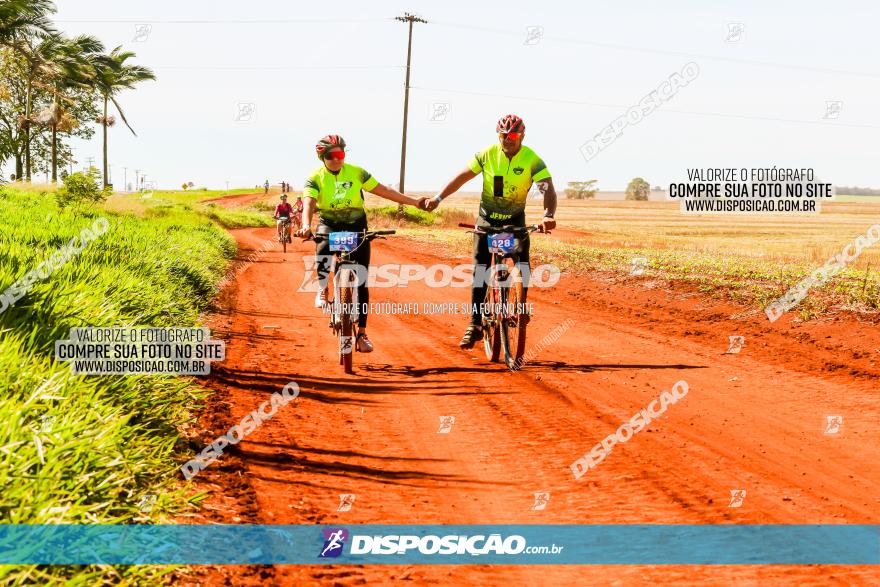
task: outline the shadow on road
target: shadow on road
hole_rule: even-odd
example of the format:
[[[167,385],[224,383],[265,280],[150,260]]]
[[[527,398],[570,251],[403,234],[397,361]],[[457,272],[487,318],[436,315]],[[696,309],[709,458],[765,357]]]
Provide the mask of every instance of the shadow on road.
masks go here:
[[[224,385],[243,390],[258,391],[268,393],[280,392],[287,384],[293,381],[300,387],[300,398],[309,399],[329,404],[372,405],[379,404],[377,400],[368,399],[370,395],[389,394],[404,392],[416,392],[421,388],[426,393],[438,393],[438,390],[451,389],[460,389],[459,385],[444,379],[420,381],[416,383],[404,382],[394,382],[390,379],[382,380],[367,378],[354,378],[348,381],[335,378],[325,378],[294,373],[282,373],[272,374],[255,371],[220,367],[213,370],[206,380],[206,386],[214,388]]]
[[[568,371],[589,372],[607,370],[628,370],[651,369],[703,369],[708,367],[699,365],[665,364],[573,364],[560,361],[530,361],[525,363],[521,371],[527,372],[537,367],[554,371]]]

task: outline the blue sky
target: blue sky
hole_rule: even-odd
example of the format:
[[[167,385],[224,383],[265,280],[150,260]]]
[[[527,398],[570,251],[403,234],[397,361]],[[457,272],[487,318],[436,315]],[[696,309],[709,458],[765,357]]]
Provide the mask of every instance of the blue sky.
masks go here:
[[[123,167],[143,169],[161,187],[179,186],[185,180],[210,187],[243,186],[285,179],[298,187],[318,162],[313,153],[314,140],[331,131],[344,135],[350,146],[349,161],[367,168],[386,184],[398,180],[407,27],[392,18],[409,10],[431,21],[415,27],[406,184],[409,190],[436,190],[466,164],[472,154],[495,140],[494,123],[501,114],[515,111],[527,121],[526,142],[544,158],[557,183],[596,178],[602,190],[622,189],[633,176],[643,176],[653,185],[685,179],[687,167],[811,166],[824,181],[880,187],[880,116],[876,108],[880,79],[875,46],[880,5],[867,2],[496,2],[289,2],[61,0],[56,20],[65,33],[94,33],[110,47],[120,44],[138,53],[136,61],[155,69],[158,79],[120,97],[137,138],[120,125],[111,130],[110,149],[115,183],[121,184]],[[699,64],[700,76],[588,162],[578,148],[689,61]],[[100,157],[100,140],[75,144],[77,158]],[[253,120],[235,121],[238,104],[254,104]],[[430,120],[436,103],[449,105],[445,120]],[[528,44],[527,27],[543,27],[543,36]],[[827,101],[842,102],[837,117],[827,118]],[[731,34],[730,23],[742,23],[741,35]]]

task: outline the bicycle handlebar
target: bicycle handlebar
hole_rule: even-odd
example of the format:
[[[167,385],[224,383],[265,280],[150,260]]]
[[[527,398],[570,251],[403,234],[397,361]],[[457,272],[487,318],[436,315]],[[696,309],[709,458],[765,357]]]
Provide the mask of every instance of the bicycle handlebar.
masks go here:
[[[459,223],[458,226],[460,227],[472,229],[476,234],[495,234],[509,232],[516,234],[528,234],[536,231],[543,232],[542,225],[531,225],[523,227],[518,227],[510,225],[501,227],[482,226],[478,227],[473,224]]]
[[[363,236],[364,240],[372,240],[380,236],[385,235],[395,234],[397,230],[381,230],[377,231],[356,231]],[[313,234],[309,237],[302,240],[307,241],[311,240],[317,242],[327,240],[329,235],[328,233],[324,233],[320,234]]]

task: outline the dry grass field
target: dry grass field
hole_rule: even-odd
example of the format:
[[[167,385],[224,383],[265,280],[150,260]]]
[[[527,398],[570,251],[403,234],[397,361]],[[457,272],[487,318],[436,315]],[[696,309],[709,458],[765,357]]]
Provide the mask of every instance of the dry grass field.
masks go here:
[[[555,262],[564,271],[610,271],[620,274],[631,274],[634,259],[645,258],[644,278],[686,281],[696,285],[706,293],[761,308],[828,261],[880,220],[880,203],[879,199],[847,197],[847,201],[824,203],[821,214],[810,216],[683,215],[675,202],[591,201],[560,200],[557,215],[559,238],[533,237],[533,249],[542,260]],[[823,285],[812,288],[810,297],[800,304],[798,311],[804,319],[839,309],[876,312],[880,305],[880,247],[880,243],[864,250],[858,259]],[[415,237],[451,247],[450,254],[466,255],[469,250],[469,237],[462,229],[439,227],[407,229]],[[443,208],[452,207],[470,212],[477,211],[478,199],[475,195],[460,194],[445,202]],[[528,221],[538,221],[542,210],[541,201],[530,201],[527,209]]]

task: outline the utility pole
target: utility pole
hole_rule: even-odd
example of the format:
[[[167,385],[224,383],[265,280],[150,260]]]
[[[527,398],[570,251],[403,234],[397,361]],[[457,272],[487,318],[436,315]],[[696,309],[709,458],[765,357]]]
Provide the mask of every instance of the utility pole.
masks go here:
[[[124,172],[123,191],[127,192],[128,191],[127,180],[127,167],[123,167]]]
[[[405,13],[404,16],[395,17],[395,20],[408,23],[409,27],[406,71],[405,82],[405,92],[403,118],[402,145],[401,154],[400,177],[398,190],[403,194],[405,187],[405,166],[408,114],[408,104],[410,84],[411,51],[412,43],[413,22],[426,23],[429,21],[409,13]],[[400,204],[399,209],[404,208]]]
[[[139,169],[135,169],[135,192],[139,191],[139,174],[140,170]]]

